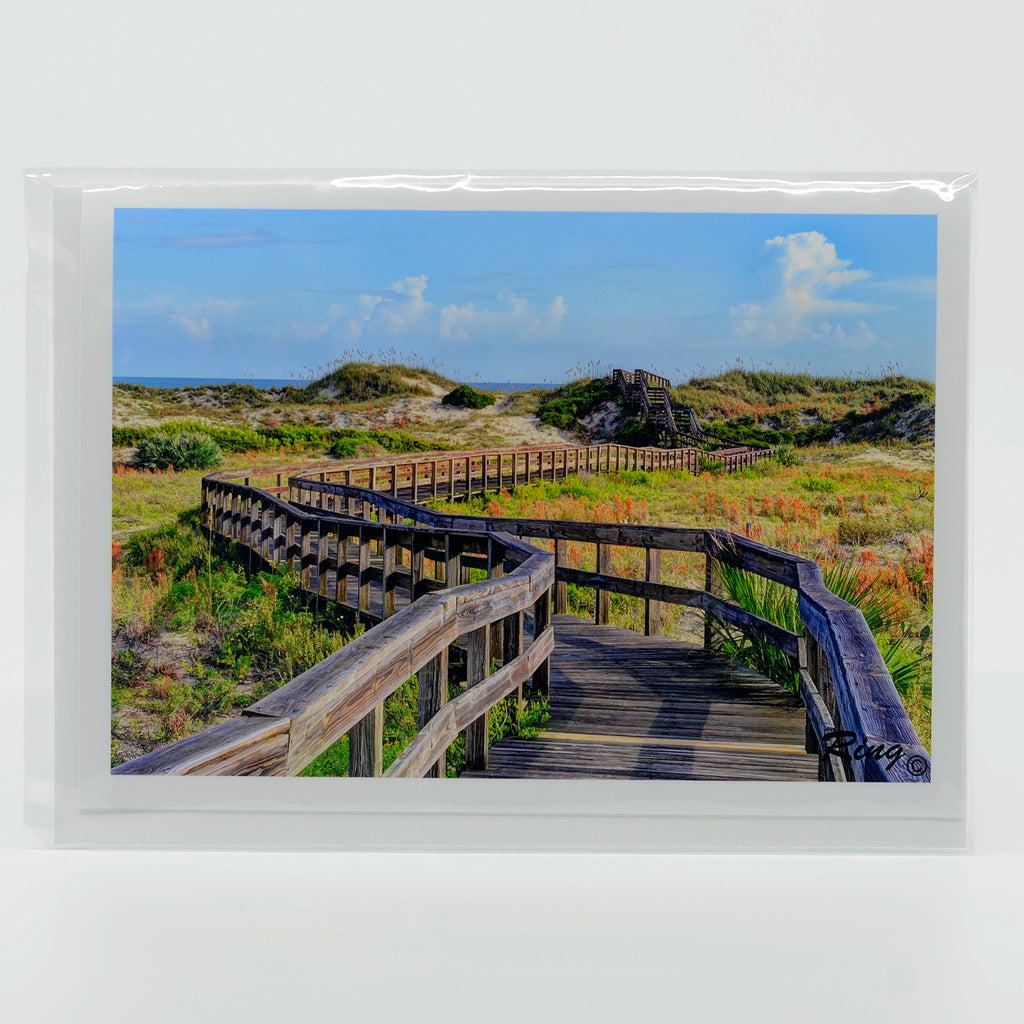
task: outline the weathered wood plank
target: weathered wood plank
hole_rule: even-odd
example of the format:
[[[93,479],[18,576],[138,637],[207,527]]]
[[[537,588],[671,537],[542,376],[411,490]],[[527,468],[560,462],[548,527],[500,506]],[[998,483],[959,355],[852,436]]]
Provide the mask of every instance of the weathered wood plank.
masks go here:
[[[550,627],[539,636],[525,653],[448,703],[410,743],[386,773],[387,777],[419,777],[436,760],[439,751],[446,749],[463,729],[467,729],[488,710],[522,685],[550,655],[554,641],[554,630]]]
[[[698,608],[703,606],[704,591],[651,582],[568,568],[556,569],[556,579],[582,586],[598,588],[610,592]]]
[[[289,725],[288,718],[239,717],[228,721],[114,768],[111,774],[120,775],[282,775],[286,774]]]
[[[382,776],[383,756],[383,701],[374,707],[370,712],[348,730],[349,744],[349,777],[378,777]]]
[[[490,626],[485,624],[469,633],[467,637],[467,685],[471,689],[481,683],[490,674]],[[489,715],[489,704],[477,718],[470,722],[466,729],[465,751],[466,767],[471,770],[486,770],[487,766]]]

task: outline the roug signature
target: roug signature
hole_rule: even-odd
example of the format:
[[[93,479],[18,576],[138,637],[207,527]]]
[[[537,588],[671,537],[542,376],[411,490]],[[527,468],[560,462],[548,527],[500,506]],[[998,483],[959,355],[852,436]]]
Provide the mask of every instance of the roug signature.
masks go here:
[[[855,732],[842,730],[831,730],[823,733],[824,752],[834,754],[846,760],[873,760],[886,762],[887,769],[891,770],[904,756],[906,752],[900,744],[870,743],[866,738],[859,741]],[[929,769],[929,761],[921,754],[912,754],[906,757],[906,769],[909,774],[915,776],[923,776]],[[856,743],[851,753],[850,747]]]

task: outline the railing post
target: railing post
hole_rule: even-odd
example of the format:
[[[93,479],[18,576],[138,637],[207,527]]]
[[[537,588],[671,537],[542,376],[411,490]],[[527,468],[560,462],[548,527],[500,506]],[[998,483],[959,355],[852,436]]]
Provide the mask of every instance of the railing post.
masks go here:
[[[349,777],[378,777],[382,776],[383,756],[383,703],[379,703],[369,713],[349,731]]]
[[[455,462],[454,458],[448,461],[448,472],[449,494],[450,500],[454,500],[455,496],[455,471],[454,473]]]
[[[487,553],[488,567],[488,575],[490,579],[497,579],[504,576],[504,546],[493,537],[488,537]],[[500,661],[503,653],[503,635],[502,622],[499,620],[491,624],[490,630],[491,636],[490,656],[492,661]]]
[[[425,577],[424,565],[425,561],[424,551],[426,547],[426,538],[421,534],[413,532],[410,551],[410,601],[414,602],[425,592],[422,583]]]
[[[300,551],[300,587],[304,590],[309,590],[311,581],[311,567],[313,562],[312,547],[312,530],[307,521],[303,520],[299,525]]]
[[[442,710],[448,699],[448,647],[424,665],[417,674],[418,686],[418,730],[422,730],[438,712]],[[438,760],[426,773],[424,777],[446,778],[446,757],[443,753]]]
[[[648,598],[645,602],[645,636],[661,636],[661,602]],[[649,547],[646,550],[646,567],[645,578],[647,582],[656,583],[661,583],[661,549]]]
[[[360,524],[358,532],[358,607],[360,611],[368,612],[370,608],[370,582],[371,560],[371,548],[370,539],[368,535],[369,527]]]
[[[395,614],[395,593],[396,545],[389,536],[389,531],[386,527],[382,529],[381,549],[382,553],[382,618],[387,618]]]
[[[436,458],[430,463],[431,469],[430,475],[431,493],[431,497],[435,499],[437,498],[437,460]]]
[[[461,585],[461,542],[447,534],[445,540],[445,588],[449,589]]]
[[[347,603],[347,588],[348,536],[344,527],[339,525],[336,535],[336,565],[335,600],[339,603]]]
[[[603,590],[595,588],[596,605],[595,616],[595,625],[608,625],[610,618],[610,591]],[[611,550],[608,544],[599,543],[596,545],[597,551],[597,573],[605,575],[611,575]]]
[[[317,590],[318,596],[327,597],[327,588],[328,576],[331,566],[330,550],[331,546],[330,528],[324,526],[318,519],[317,526]],[[335,555],[335,564],[337,560]]]
[[[565,581],[559,581],[556,578],[554,604],[554,615],[567,614],[568,610],[567,593],[567,585]],[[567,563],[567,554],[568,542],[564,539],[555,539],[555,555],[556,577],[558,568],[565,567]]]
[[[471,688],[485,679],[490,671],[490,625],[487,624],[469,633],[467,637],[467,687]],[[485,712],[467,727],[465,742],[465,767],[470,770],[486,771],[488,764],[488,747],[489,711]]]
[[[523,638],[523,623],[524,613],[520,611],[508,616],[502,622],[503,639],[502,664],[506,665],[513,661],[522,654],[524,649]],[[523,706],[523,687],[521,683],[516,692],[516,699],[517,713],[521,713]]]
[[[261,545],[260,552],[261,556],[265,562],[270,562],[272,557],[274,510],[273,506],[268,503],[263,506],[261,517]]]
[[[534,638],[538,638],[550,624],[551,618],[551,590],[547,589],[543,592],[533,606],[534,630]],[[531,678],[531,694],[544,698],[549,697],[550,687],[550,666],[549,659],[545,659],[541,666],[536,669]]]
[[[714,560],[712,554],[706,553],[705,558],[705,592],[710,595],[713,593],[714,577]],[[704,629],[703,646],[705,650],[711,650],[713,645],[713,630],[711,613],[705,608],[704,615]],[[708,541],[705,537],[705,547]]]

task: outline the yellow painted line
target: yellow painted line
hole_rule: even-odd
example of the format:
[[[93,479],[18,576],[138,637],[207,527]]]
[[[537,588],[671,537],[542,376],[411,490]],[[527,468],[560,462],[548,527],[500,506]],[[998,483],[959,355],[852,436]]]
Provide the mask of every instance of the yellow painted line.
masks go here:
[[[566,733],[544,730],[539,733],[540,737],[577,742],[593,742],[614,743],[628,745],[653,745],[686,748],[696,748],[740,752],[759,752],[806,755],[806,751],[803,746],[789,745],[768,746],[755,744],[727,743],[712,741],[614,735]]]

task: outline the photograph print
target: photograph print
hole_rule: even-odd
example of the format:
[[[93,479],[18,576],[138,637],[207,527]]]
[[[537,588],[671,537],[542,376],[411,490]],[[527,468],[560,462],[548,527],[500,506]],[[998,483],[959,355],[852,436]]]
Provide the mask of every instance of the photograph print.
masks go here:
[[[935,215],[328,209],[117,208],[114,218],[110,708],[111,770],[118,775],[248,775],[425,778],[927,783],[931,778],[937,228]]]

